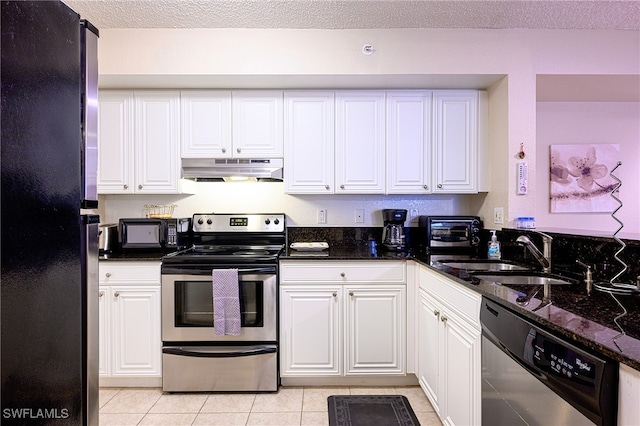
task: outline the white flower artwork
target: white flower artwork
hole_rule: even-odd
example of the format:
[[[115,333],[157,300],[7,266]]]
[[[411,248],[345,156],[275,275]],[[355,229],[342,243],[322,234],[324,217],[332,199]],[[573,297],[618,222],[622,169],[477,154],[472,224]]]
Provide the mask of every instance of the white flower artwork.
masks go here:
[[[551,213],[586,212],[611,212],[620,205],[611,197],[610,193],[617,183],[609,174],[619,160],[620,153],[618,144],[570,144],[566,145],[550,145],[550,209]]]

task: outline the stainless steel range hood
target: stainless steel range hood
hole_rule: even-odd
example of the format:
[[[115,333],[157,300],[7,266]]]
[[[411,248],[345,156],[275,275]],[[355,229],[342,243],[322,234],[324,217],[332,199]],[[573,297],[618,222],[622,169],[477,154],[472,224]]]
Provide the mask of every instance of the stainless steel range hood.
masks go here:
[[[283,159],[220,159],[198,158],[182,158],[182,177],[186,179],[190,179],[198,181],[223,181],[246,180],[277,181],[282,181],[283,177]]]

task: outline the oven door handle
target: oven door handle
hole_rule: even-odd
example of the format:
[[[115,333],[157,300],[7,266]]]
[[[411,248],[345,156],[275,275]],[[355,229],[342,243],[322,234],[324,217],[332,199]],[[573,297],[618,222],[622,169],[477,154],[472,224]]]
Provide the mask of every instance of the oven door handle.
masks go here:
[[[215,347],[200,347],[190,350],[179,347],[166,347],[161,351],[165,354],[184,356],[212,358],[221,358],[236,357],[251,356],[275,353],[277,352],[277,346],[259,346],[261,347],[233,348],[230,351],[229,348],[221,350]]]

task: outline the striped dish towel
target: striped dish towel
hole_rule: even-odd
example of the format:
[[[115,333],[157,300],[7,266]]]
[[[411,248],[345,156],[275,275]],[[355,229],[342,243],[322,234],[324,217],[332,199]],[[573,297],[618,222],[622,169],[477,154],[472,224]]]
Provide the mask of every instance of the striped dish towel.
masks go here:
[[[238,273],[238,269],[214,269],[212,273],[213,296],[214,312],[214,323],[215,335],[240,335],[241,324],[240,311]]]

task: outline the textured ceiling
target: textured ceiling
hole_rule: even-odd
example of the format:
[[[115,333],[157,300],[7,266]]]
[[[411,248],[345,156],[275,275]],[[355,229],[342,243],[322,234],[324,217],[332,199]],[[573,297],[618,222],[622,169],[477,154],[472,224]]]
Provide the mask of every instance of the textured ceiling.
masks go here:
[[[640,30],[640,0],[611,1],[607,0],[570,1],[518,0],[514,1],[454,0],[447,1],[427,0],[251,0],[63,0],[73,9],[100,29],[117,28],[281,28],[304,29],[377,29],[400,28],[487,28],[491,29],[508,28],[553,29],[609,29]]]

